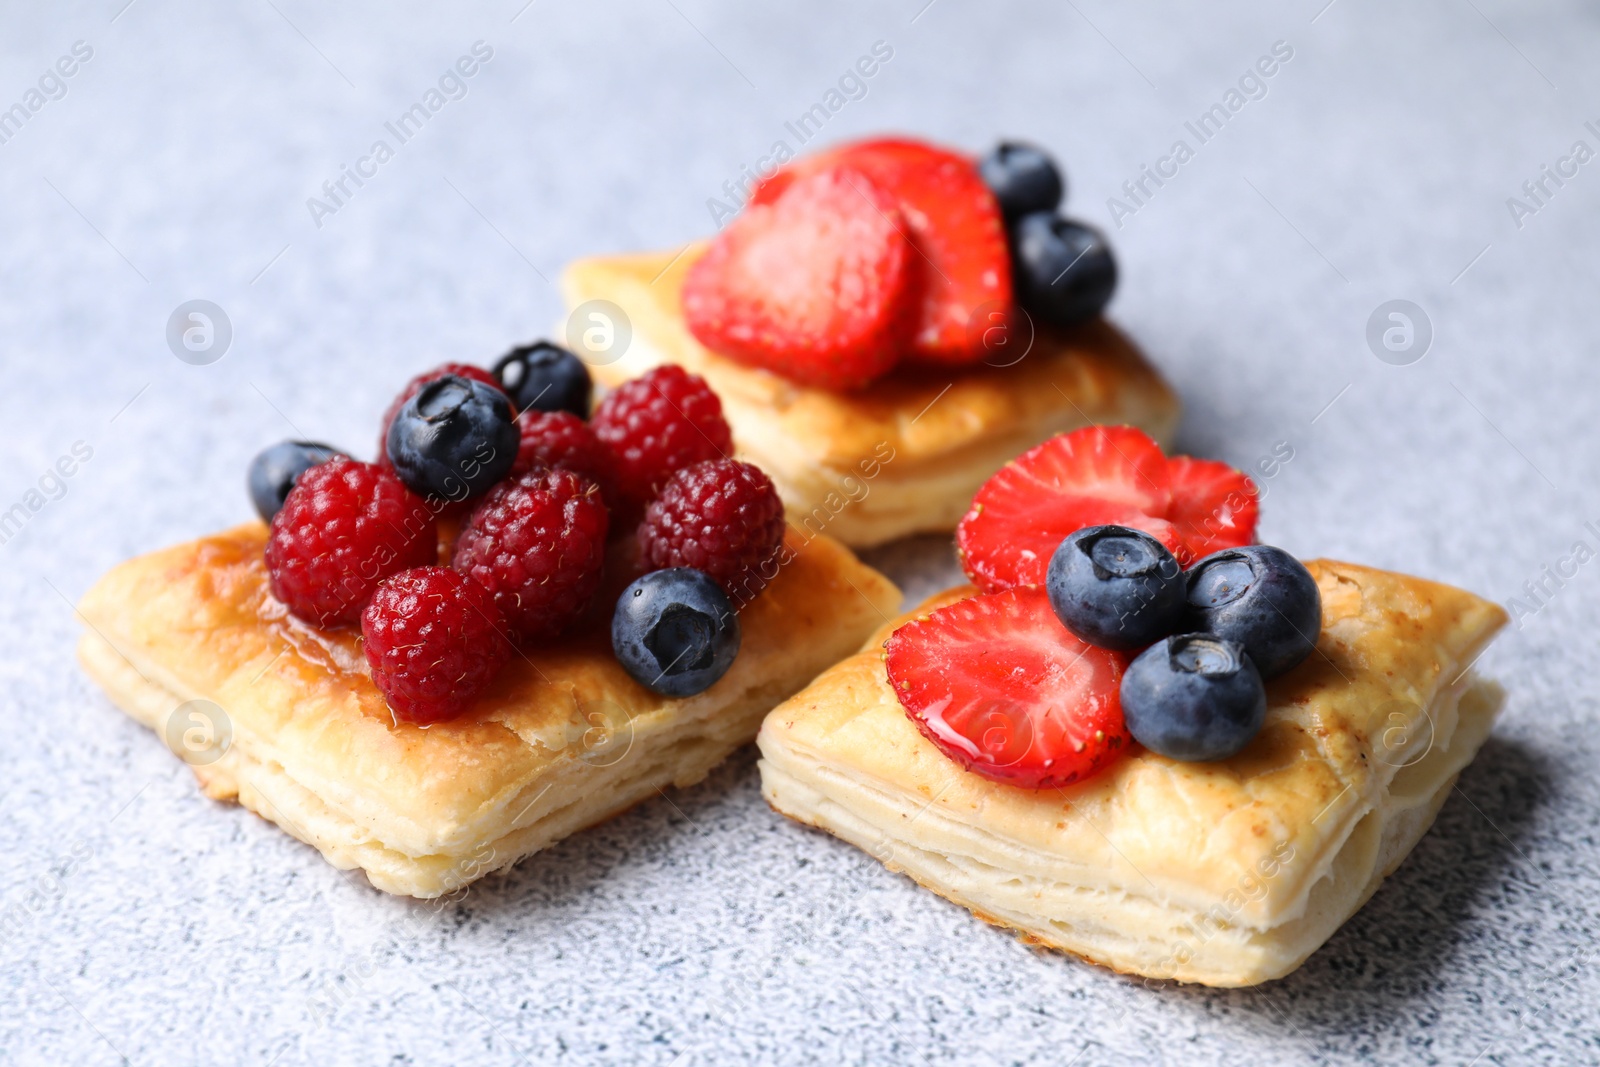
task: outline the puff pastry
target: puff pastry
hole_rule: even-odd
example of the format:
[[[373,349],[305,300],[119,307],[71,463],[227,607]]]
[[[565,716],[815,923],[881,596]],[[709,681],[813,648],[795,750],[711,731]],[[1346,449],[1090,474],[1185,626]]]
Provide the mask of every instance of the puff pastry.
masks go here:
[[[1003,785],[963,770],[917,733],[886,681],[878,645],[898,622],[880,630],[863,651],[833,668],[767,717],[758,739],[764,796],[778,812],[834,833],[992,923],[1123,972],[1218,986],[1248,986],[1291,973],[1370,897],[1427,830],[1461,771],[1487,737],[1502,698],[1499,689],[1474,677],[1470,665],[1507,620],[1501,608],[1459,589],[1344,563],[1308,563],[1321,588],[1325,615],[1317,655],[1268,685],[1269,709],[1262,733],[1240,755],[1214,764],[1179,763],[1139,749],[1097,777],[1066,789],[1034,791]],[[970,588],[934,597],[921,611],[970,595]]]
[[[683,279],[705,246],[693,245],[676,255],[654,253],[582,259],[567,267],[561,283],[570,308],[598,298],[620,306],[629,319],[633,338],[612,363],[594,362],[590,370],[603,384],[616,385],[664,362],[678,363],[705,377],[722,401],[739,453],[770,474],[794,522],[811,532],[822,530],[853,547],[872,546],[912,534],[953,530],[978,487],[1008,460],[1053,435],[1091,423],[1127,423],[1140,427],[1166,445],[1181,412],[1175,394],[1121,332],[1101,319],[1067,331],[1040,332],[1027,355],[1010,366],[981,366],[963,371],[903,369],[863,391],[847,394],[801,387],[777,375],[743,365],[705,349],[687,329],[679,307]]]
[[[439,896],[621,811],[668,785],[691,785],[754,735],[765,712],[856,646],[900,604],[895,586],[828,538],[789,540],[796,556],[741,614],[744,644],[731,670],[706,692],[684,700],[660,697],[635,684],[616,662],[604,634],[567,641],[512,662],[471,710],[458,719],[426,728],[396,724],[371,679],[355,632],[316,631],[299,624],[268,594],[262,551],[267,528],[255,523],[127,561],[103,577],[84,597],[79,610],[88,627],[79,647],[84,668],[128,714],[163,734],[180,703],[205,698],[224,710],[232,739],[216,761],[193,766],[207,796],[235,800],[315,847],[337,868],[361,868],[379,890],[419,897]]]

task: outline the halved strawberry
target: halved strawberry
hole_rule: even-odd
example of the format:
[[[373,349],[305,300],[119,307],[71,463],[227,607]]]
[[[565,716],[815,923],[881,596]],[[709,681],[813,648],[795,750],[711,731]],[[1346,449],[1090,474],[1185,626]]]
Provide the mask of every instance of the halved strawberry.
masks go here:
[[[681,301],[690,330],[709,348],[808,385],[837,390],[860,388],[891,370],[904,351],[915,312],[914,258],[895,199],[857,170],[833,166],[798,178],[768,203],[753,204],[720,233],[686,278]]]
[[[1175,525],[1187,551],[1176,553],[1185,565],[1214,552],[1254,542],[1259,514],[1259,492],[1254,482],[1244,473],[1221,462],[1176,455],[1167,460],[1172,496],[1168,518]]]
[[[1116,524],[1145,530],[1177,554],[1183,544],[1178,530],[1167,518],[1172,499],[1167,461],[1157,443],[1136,428],[1091,426],[1056,436],[1013,460],[982,485],[955,534],[965,572],[988,593],[1023,585],[1043,585],[1051,556],[1065,537],[1089,525]]]
[[[1085,644],[1060,624],[1042,590],[1017,589],[973,597],[937,610],[896,630],[886,643],[888,678],[907,714],[923,734],[953,760],[988,779],[1029,788],[1056,787],[1083,780],[1100,770],[1130,744],[1118,695],[1125,660],[1116,653]]]
[[[793,162],[761,183],[752,193],[750,204],[771,203],[805,175],[843,164],[861,172],[897,200],[908,232],[921,260],[921,301],[911,347],[914,355],[937,364],[962,365],[982,360],[987,351],[980,342],[984,331],[970,328],[977,309],[995,301],[1008,306],[1012,299],[1011,266],[1005,229],[998,203],[980,176],[974,159],[915,140],[881,139],[846,144]]]

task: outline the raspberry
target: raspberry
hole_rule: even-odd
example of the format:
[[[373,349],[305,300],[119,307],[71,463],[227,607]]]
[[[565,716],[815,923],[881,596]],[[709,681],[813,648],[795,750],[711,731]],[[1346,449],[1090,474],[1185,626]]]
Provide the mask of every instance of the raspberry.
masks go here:
[[[601,582],[610,517],[595,483],[575,471],[545,468],[499,483],[482,499],[455,545],[452,566],[489,590],[511,630],[522,639],[554,637],[572,624],[584,611]]]
[[[704,380],[675,365],[664,365],[621,385],[601,402],[589,424],[598,438],[612,449],[617,461],[617,490],[623,505],[640,512],[674,472],[693,463],[727,456],[732,450],[731,432],[723,416],[720,401]]]
[[[384,695],[396,720],[425,725],[458,715],[489,685],[514,651],[502,631],[503,622],[490,594],[468,577],[443,566],[425,566],[403,571],[386,579],[378,587],[361,616],[364,650],[375,683]]]
[[[491,372],[476,366],[459,363],[446,363],[411,379],[386,410],[381,421],[376,463],[385,467],[391,466],[387,453],[387,436],[390,425],[405,403],[418,393],[427,383],[446,375],[455,375],[486,383],[503,392],[504,388]],[[513,414],[516,409],[513,403]]]
[[[706,572],[722,586],[736,605],[742,605],[761,592],[775,574],[785,529],[784,509],[773,483],[757,466],[734,460],[711,460],[677,471],[650,505],[638,534],[643,558],[649,570],[689,566]]]
[[[407,490],[391,470],[339,457],[302,473],[272,522],[265,555],[272,593],[300,619],[323,627],[357,622],[374,590],[383,579],[405,569],[437,562],[437,537],[434,517],[422,500]]]
[[[529,409],[518,418],[520,441],[517,459],[512,469],[514,476],[542,467],[559,468],[575,471],[588,477],[598,485],[608,506],[615,505],[614,460],[610,449],[599,440],[587,424],[573,414],[563,411],[549,412]]]

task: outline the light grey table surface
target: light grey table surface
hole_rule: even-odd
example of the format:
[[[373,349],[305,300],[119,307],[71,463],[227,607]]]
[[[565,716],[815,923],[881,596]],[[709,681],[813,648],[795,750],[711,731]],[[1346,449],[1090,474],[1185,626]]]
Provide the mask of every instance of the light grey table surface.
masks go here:
[[[352,7],[269,0],[230,6],[110,0],[91,5],[6,5],[0,16],[0,106],[40,104],[0,147],[0,512],[23,503],[27,520],[0,545],[1,852],[0,1061],[31,1064],[1004,1063],[1600,1063],[1595,651],[1600,563],[1565,563],[1578,540],[1600,550],[1594,335],[1600,162],[1576,163],[1574,142],[1600,151],[1600,14],[1573,2],[1313,0],[1205,5],[929,2],[739,6],[702,0]],[[769,812],[748,749],[699,787],[652,802],[481,884],[440,914],[381,895],[241,808],[207,802],[161,742],[120,715],[75,666],[73,600],[115,562],[247,518],[242,472],[261,445],[297,432],[368,450],[378,413],[406,375],[446,359],[487,360],[559,319],[556,272],[579,254],[675,246],[712,228],[708,199],[761,157],[879,41],[893,56],[839,99],[818,140],[903,129],[979,150],[1006,134],[1049,145],[1070,173],[1070,211],[1108,230],[1124,271],[1112,312],[1185,396],[1184,449],[1246,465],[1286,441],[1294,457],[1266,486],[1262,538],[1290,549],[1420,573],[1508,602],[1548,566],[1568,572],[1483,662],[1511,693],[1502,721],[1430,833],[1396,876],[1295,975],[1257,990],[1147,989],[1095,967],[1029,949],[842,845]],[[493,55],[368,182],[319,220],[306,205],[479,40]],[[235,334],[222,360],[199,367],[175,359],[163,332],[174,308],[197,297],[222,306]],[[1420,304],[1434,333],[1425,357],[1403,366],[1379,360],[1364,337],[1373,310],[1395,298]],[[1277,41],[1293,53],[1205,144],[1184,126],[1220,101]],[[872,556],[915,593],[953,579],[949,549],[932,539]],[[1183,139],[1194,155],[1138,204],[1120,190]],[[78,43],[93,54],[59,82],[46,75]],[[45,473],[76,446],[92,456],[59,482]],[[1522,189],[1548,166],[1570,172],[1532,200]]]

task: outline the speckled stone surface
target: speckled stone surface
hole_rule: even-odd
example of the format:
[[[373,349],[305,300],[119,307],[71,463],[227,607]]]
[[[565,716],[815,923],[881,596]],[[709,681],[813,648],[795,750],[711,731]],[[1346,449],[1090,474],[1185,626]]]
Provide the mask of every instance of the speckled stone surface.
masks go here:
[[[1600,628],[1600,566],[1573,546],[1600,549],[1595,298],[1600,162],[1577,162],[1600,149],[1600,18],[1578,1],[1384,4],[1369,0],[1193,5],[928,2],[762,6],[687,0],[346,6],[278,0],[236,6],[110,0],[90,5],[8,5],[0,15],[0,110],[21,103],[27,118],[0,119],[0,512],[23,505],[0,547],[1,856],[0,1062],[28,1064],[1316,1063],[1565,1064],[1600,1062],[1595,631]],[[763,805],[749,750],[696,788],[657,799],[435,909],[382,896],[242,809],[208,802],[160,741],[118,714],[74,666],[72,601],[118,560],[242,520],[244,465],[265,442],[301,434],[370,450],[378,413],[405,376],[444,359],[487,360],[560,319],[555,274],[581,253],[675,246],[710,229],[715,199],[815,104],[837,103],[815,141],[879,130],[911,130],[980,150],[1002,133],[1042,141],[1066,163],[1071,212],[1109,230],[1124,271],[1112,311],[1185,395],[1182,447],[1248,466],[1284,442],[1294,457],[1267,480],[1263,537],[1286,548],[1439,577],[1529,609],[1483,663],[1511,692],[1503,720],[1424,841],[1395,877],[1299,973],[1255,991],[1154,988],[1023,946],[834,840],[784,822]],[[194,298],[223,307],[234,335],[221,361],[190,366],[167,347],[168,316]],[[1433,333],[1426,355],[1368,348],[1368,317],[1396,298],[1421,305]],[[952,580],[949,548],[930,538],[872,557],[918,593]],[[404,145],[385,130],[481,40],[491,52]],[[315,220],[306,200],[358,164],[373,175]],[[868,79],[840,81],[878,42],[893,53]],[[1228,120],[1202,143],[1187,126],[1217,103]],[[1244,77],[1276,44],[1293,53],[1259,81]],[[44,474],[76,446],[93,453],[62,480]],[[1170,176],[1129,195],[1145,164]],[[380,138],[394,158],[361,164]]]

